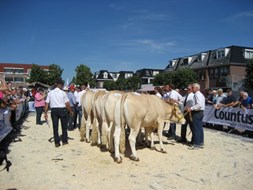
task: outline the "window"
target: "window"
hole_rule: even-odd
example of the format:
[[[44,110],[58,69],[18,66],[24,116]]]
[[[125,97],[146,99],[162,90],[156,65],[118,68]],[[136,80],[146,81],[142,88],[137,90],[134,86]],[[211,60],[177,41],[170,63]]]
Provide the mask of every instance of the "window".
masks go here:
[[[214,78],[218,78],[218,68],[215,68],[214,71]]]
[[[183,65],[188,65],[188,58],[184,58],[186,59],[183,59]]]
[[[210,79],[213,79],[214,77],[214,69],[210,69],[209,74]]]
[[[19,77],[15,77],[14,80],[14,82],[24,82],[24,78]]]
[[[13,82],[13,78],[11,77],[5,77],[5,81],[8,82]]]
[[[218,50],[216,53],[216,57],[217,59],[225,57],[225,50],[224,49],[222,50]]]
[[[14,72],[17,74],[24,74],[24,69],[14,69]]]
[[[103,78],[106,79],[108,78],[108,73],[106,72],[103,73]]]
[[[249,49],[245,49],[245,54],[244,52],[245,59],[253,59],[253,50]]]
[[[220,71],[219,70],[220,76],[227,76],[228,72],[228,71],[227,67],[222,67],[219,69]]]
[[[14,70],[13,72],[13,69],[7,68],[8,69],[4,69],[4,73],[7,74],[13,74]]]

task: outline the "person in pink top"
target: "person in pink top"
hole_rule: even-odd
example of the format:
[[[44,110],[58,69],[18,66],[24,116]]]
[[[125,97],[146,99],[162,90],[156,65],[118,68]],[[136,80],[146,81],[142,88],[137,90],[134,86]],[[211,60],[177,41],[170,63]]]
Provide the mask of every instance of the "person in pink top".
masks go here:
[[[41,116],[44,108],[45,106],[45,94],[43,89],[39,87],[37,90],[36,94],[35,95],[35,104],[34,104],[36,111],[36,123],[37,125],[41,125],[43,124],[41,120]]]

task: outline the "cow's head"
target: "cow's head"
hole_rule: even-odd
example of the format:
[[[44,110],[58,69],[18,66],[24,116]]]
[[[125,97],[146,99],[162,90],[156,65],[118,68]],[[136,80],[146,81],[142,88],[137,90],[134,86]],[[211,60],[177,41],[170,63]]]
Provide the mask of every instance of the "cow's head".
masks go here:
[[[170,120],[169,121],[181,124],[185,124],[186,121],[183,114],[180,110],[178,106],[179,105],[174,104],[170,104],[172,103],[168,104],[169,108],[167,109],[166,120]]]

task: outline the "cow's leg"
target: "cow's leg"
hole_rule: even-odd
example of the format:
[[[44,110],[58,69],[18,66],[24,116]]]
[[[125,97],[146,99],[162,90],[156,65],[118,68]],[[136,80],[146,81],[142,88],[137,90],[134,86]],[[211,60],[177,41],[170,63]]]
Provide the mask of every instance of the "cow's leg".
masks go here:
[[[109,147],[107,147],[110,152],[112,152],[114,150],[113,145],[113,136],[112,136],[114,132],[114,129],[115,127],[113,122],[110,122],[110,124],[107,130],[107,139],[108,145],[107,146]]]
[[[86,135],[87,137],[87,133],[85,134],[85,129],[87,128],[86,121],[85,122],[85,118],[83,115],[82,118],[80,130],[80,139],[81,137],[80,141],[83,142],[84,140],[85,135]]]
[[[89,115],[88,118],[86,122],[86,142],[89,143],[90,141],[90,135],[91,123],[91,119]]]
[[[119,149],[120,141],[121,127],[116,125],[115,127],[114,138],[114,142],[115,156],[115,160],[117,163],[121,163],[122,162],[122,158],[120,156]]]
[[[162,153],[166,153],[166,150],[164,149],[162,137],[163,137],[162,133],[163,131],[164,123],[163,122],[159,122],[158,125],[158,137],[160,145],[160,150]]]
[[[98,126],[97,120],[95,117],[93,121],[92,132],[91,137],[92,145],[96,145],[98,142],[97,143],[98,137],[98,132],[97,127],[98,129],[97,124]]]
[[[136,124],[138,125],[133,125],[136,126],[134,129],[129,126],[130,128],[130,132],[129,137],[128,137],[132,153],[131,158],[131,159],[135,161],[139,161],[139,159],[137,155],[136,146],[135,148],[136,144],[136,138],[140,130],[140,123]]]

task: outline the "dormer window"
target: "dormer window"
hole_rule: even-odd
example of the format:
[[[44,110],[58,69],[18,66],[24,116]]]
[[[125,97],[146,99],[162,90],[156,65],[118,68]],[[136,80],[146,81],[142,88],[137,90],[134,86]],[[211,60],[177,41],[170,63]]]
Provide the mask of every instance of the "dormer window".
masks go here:
[[[253,49],[245,49],[244,55],[245,59],[253,59]]]
[[[103,78],[106,79],[108,78],[108,73],[106,72],[103,73]]]
[[[216,53],[216,57],[217,59],[225,57],[225,51],[223,48],[222,50],[218,50]]]
[[[183,59],[183,65],[188,65],[188,58],[184,58],[186,59]]]

